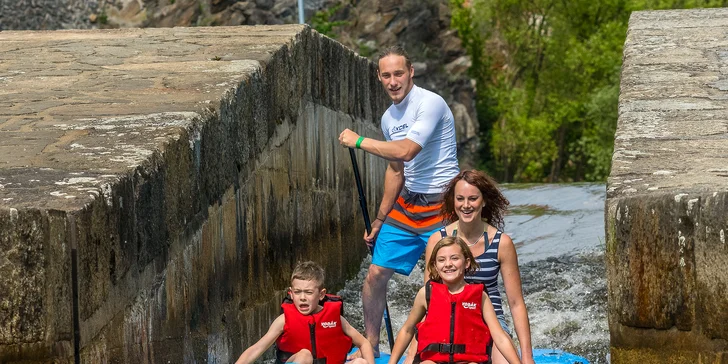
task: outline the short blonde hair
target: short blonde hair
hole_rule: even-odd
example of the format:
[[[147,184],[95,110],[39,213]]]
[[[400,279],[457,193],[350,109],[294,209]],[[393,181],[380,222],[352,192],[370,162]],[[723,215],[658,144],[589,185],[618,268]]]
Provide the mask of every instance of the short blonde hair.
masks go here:
[[[324,283],[325,279],[325,272],[323,268],[315,262],[311,261],[305,261],[297,264],[293,271],[291,278],[291,285],[294,279],[302,280],[313,281],[317,282],[319,288],[323,288]]]

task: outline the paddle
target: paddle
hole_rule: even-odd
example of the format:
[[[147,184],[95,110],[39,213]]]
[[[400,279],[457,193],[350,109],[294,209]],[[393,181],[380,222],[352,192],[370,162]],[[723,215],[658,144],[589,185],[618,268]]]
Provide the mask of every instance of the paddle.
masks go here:
[[[372,230],[365,196],[363,189],[357,161],[354,149],[349,148],[350,155],[353,167],[359,198],[360,205],[362,212],[367,233],[370,234]],[[384,317],[390,350],[392,350],[394,343],[394,338],[391,323],[387,301],[385,296],[385,304]],[[373,244],[369,248],[373,257]]]

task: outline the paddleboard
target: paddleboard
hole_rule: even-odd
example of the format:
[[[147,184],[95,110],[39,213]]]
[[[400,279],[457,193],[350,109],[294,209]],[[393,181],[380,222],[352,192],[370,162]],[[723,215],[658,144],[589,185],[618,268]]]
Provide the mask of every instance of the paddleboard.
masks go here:
[[[533,349],[534,360],[536,364],[589,364],[589,362],[586,358],[557,349]],[[385,353],[381,353],[379,358],[375,358],[375,364],[387,364],[391,355]],[[404,356],[399,360],[398,364],[402,364],[404,361]],[[359,349],[354,348],[350,353],[350,354]]]
[[[386,364],[389,362],[390,356],[388,353],[381,352],[379,358],[375,358],[375,364]],[[403,356],[398,362],[398,364],[402,364],[405,360],[405,356]],[[350,351],[349,355],[357,351],[358,349],[359,348],[355,348]]]
[[[589,362],[586,358],[576,355],[557,349],[533,349],[534,362],[537,364],[589,364]]]

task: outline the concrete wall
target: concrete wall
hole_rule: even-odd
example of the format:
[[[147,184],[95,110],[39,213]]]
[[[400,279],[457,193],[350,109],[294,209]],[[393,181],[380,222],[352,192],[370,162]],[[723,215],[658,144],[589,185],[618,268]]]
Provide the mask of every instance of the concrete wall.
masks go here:
[[[228,363],[263,334],[274,317],[293,266],[301,259],[315,259],[327,268],[327,285],[334,289],[358,269],[365,248],[361,241],[362,224],[348,151],[338,145],[338,133],[350,126],[371,137],[379,136],[377,120],[387,104],[371,63],[301,25],[274,27],[232,27],[0,33],[0,221],[0,363],[71,362],[73,353],[71,248],[77,246],[81,355],[85,363]],[[380,193],[385,163],[361,154],[359,160],[372,211]]]
[[[728,363],[728,246],[725,241],[728,227],[728,77],[725,72],[728,67],[728,9],[705,10],[636,12],[632,14],[624,50],[618,125],[611,173],[607,187],[606,216],[608,291],[608,314],[611,338],[611,363]]]

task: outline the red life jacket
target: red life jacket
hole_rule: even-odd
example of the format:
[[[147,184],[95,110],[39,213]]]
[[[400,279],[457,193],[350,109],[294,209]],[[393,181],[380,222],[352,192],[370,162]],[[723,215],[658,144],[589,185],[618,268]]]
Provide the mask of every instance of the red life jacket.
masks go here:
[[[343,331],[341,319],[343,312],[343,303],[340,297],[328,294],[319,303],[323,308],[320,312],[309,315],[303,315],[297,310],[290,297],[286,297],[281,305],[285,319],[283,332],[276,341],[277,347],[277,356],[279,361],[284,362],[292,355],[303,349],[308,349],[312,354],[316,363],[341,364],[346,361],[346,357],[352,346],[352,340]]]
[[[418,353],[421,360],[431,360],[437,362],[487,362],[489,358],[489,344],[491,344],[491,335],[482,315],[482,304],[483,284],[466,284],[462,292],[455,294],[450,293],[446,285],[431,281],[426,284],[427,310],[425,320],[417,325]]]

